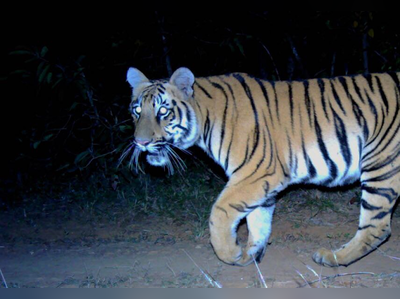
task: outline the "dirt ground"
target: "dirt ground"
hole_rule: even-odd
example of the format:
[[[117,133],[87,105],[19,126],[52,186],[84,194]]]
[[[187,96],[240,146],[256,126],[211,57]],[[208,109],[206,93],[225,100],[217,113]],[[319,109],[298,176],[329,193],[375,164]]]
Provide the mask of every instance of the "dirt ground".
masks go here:
[[[161,216],[136,217],[129,219],[117,216],[117,221],[109,221],[105,218],[98,218],[94,221],[77,214],[66,217],[61,203],[57,211],[43,209],[34,215],[22,208],[3,210],[0,222],[0,275],[0,286],[5,287],[60,287],[64,288],[91,287],[215,287],[215,280],[221,287],[263,287],[255,264],[243,268],[226,265],[218,260],[211,247],[207,227],[200,234],[195,224]],[[321,208],[317,209],[304,205],[294,208],[286,197],[278,203],[268,250],[259,267],[268,288],[327,287],[400,287],[400,219],[398,211],[392,216],[392,238],[377,250],[351,266],[334,269],[319,266],[312,261],[311,256],[319,247],[335,248],[349,240],[357,229],[359,208],[356,204],[350,204],[347,194],[340,209]],[[246,233],[246,224],[241,224],[239,234],[243,240]],[[291,193],[289,197],[302,196],[301,192]]]

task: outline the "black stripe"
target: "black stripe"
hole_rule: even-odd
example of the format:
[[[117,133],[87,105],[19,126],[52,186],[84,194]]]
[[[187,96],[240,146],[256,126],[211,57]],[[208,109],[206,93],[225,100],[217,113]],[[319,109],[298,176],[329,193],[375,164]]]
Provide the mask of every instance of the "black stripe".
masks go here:
[[[291,82],[286,83],[288,84],[289,101],[290,107],[290,118],[292,130],[293,133],[294,131],[294,123],[293,114],[294,108],[293,97],[293,93],[292,86]]]
[[[234,131],[232,127],[232,131],[230,140],[226,155],[224,166],[225,172],[228,168],[229,164],[229,160],[231,151],[231,147],[233,142],[233,139]]]
[[[190,114],[190,110],[188,106],[185,102],[182,101],[181,104],[185,107],[186,111],[186,113],[185,113],[188,125],[188,128],[185,128],[185,135],[184,133],[183,138],[185,138],[190,134],[191,130],[192,115]],[[180,121],[181,124],[182,120],[182,118]]]
[[[379,136],[384,126],[384,118],[383,116],[385,115],[383,107],[381,107],[381,111],[380,114],[382,117],[380,124],[379,130],[378,127],[378,115],[375,115],[375,121],[376,119],[374,131],[372,135],[372,136],[376,136],[370,140],[369,141],[366,145],[367,146],[374,142]],[[375,148],[372,150],[373,151]]]
[[[305,160],[308,171],[309,176],[312,178],[314,178],[317,174],[316,169],[307,153],[306,152],[303,136],[302,138],[302,148],[304,160]]]
[[[345,126],[341,118],[335,113],[333,109],[332,108],[334,119],[335,129],[337,138],[338,138],[342,156],[343,156],[347,166],[347,169],[351,164],[352,158],[350,149],[349,147],[347,135]]]
[[[389,105],[388,100],[383,89],[381,81],[379,77],[377,75],[376,80],[378,85],[378,89],[381,96],[381,98],[386,108],[386,113],[388,113],[389,109]]]
[[[367,98],[369,107],[372,114],[376,117],[377,117],[377,112],[376,107],[374,103],[370,97],[368,93],[366,93]]]
[[[320,89],[321,97],[321,101],[324,113],[329,123],[329,121],[330,121],[326,105],[325,92],[325,84],[323,80],[324,79],[317,79],[318,84]]]
[[[249,145],[249,136],[246,143],[246,150],[244,158],[242,162],[232,173],[233,174],[242,168],[245,164],[246,163],[249,149],[248,143]]]
[[[268,136],[269,148],[269,152],[268,154],[270,158],[270,160],[266,168],[267,169],[269,169],[272,164],[272,163],[274,159],[274,145],[270,131],[267,125],[266,124],[266,129]],[[264,114],[263,113],[264,123],[267,124],[266,119]],[[265,135],[264,133],[264,137],[265,139]]]
[[[263,152],[261,156],[261,158],[252,174],[250,176],[254,174],[259,168],[264,161],[265,160],[266,152],[266,139],[265,134],[261,134],[263,135]]]
[[[395,148],[393,150],[391,155],[386,156],[386,158],[385,159],[378,162],[374,161],[367,165],[363,166],[363,170],[364,172],[368,172],[375,171],[386,166],[390,164],[397,159],[400,155],[400,141]]]
[[[376,236],[373,234],[370,235],[376,239],[381,240],[379,241],[384,241],[385,240],[387,236],[384,236],[380,237]]]
[[[219,206],[216,206],[216,209],[218,209],[225,213],[227,218],[228,216],[229,218],[228,213],[224,208],[223,208]]]
[[[399,88],[400,90],[400,82],[398,76],[396,72],[388,72],[388,75],[391,77],[395,84],[398,90]]]
[[[354,101],[352,101],[352,109],[357,121],[358,124],[361,128],[364,124],[363,119],[365,120],[362,112],[358,104]]]
[[[372,91],[374,92],[374,90],[372,76],[371,74],[367,74],[363,75],[365,79],[366,79],[371,90]]]
[[[203,135],[203,141],[205,145],[207,142],[209,132],[210,128],[210,122],[209,115],[209,111],[207,110],[206,120],[205,121],[203,131],[204,132]]]
[[[398,194],[391,188],[377,188],[368,186],[364,184],[362,184],[361,189],[364,191],[369,192],[367,193],[378,195],[384,197],[391,203],[398,198],[399,194]]]
[[[274,206],[276,204],[276,200],[275,197],[270,197],[260,206],[264,208],[269,208]]]
[[[175,124],[177,125],[173,125],[172,128],[173,129],[178,128],[186,132],[190,131],[188,129],[184,127],[179,124]]]
[[[304,98],[306,106],[306,109],[308,114],[309,124],[311,128],[312,126],[312,118],[311,103],[309,95],[309,81],[303,81],[304,89]]]
[[[358,124],[363,131],[363,134],[364,140],[367,140],[369,135],[369,131],[367,123],[363,113],[358,104],[354,101],[352,101],[352,106],[353,112],[356,118]]]
[[[182,111],[180,107],[178,105],[177,107],[179,119],[180,123],[182,120]]]
[[[363,230],[369,228],[376,228],[376,226],[371,224],[367,225],[366,225],[362,227],[358,227],[358,230]]]
[[[212,97],[203,86],[201,86],[196,80],[195,83],[200,90],[210,99],[212,99]]]
[[[365,104],[364,98],[362,97],[360,89],[356,81],[356,78],[354,77],[353,76],[352,81],[353,85],[357,95],[363,104],[364,102]]]
[[[247,213],[252,211],[261,206],[259,205],[249,206],[246,202],[242,201],[241,200],[241,204],[229,204],[230,208],[231,207],[239,212],[243,213]]]
[[[232,143],[233,143],[234,134],[238,117],[238,115],[236,101],[235,95],[232,88],[228,83],[224,81],[225,84],[228,88],[230,92],[232,100],[233,100],[234,113],[233,113],[236,117],[234,118],[232,114],[231,121],[232,119],[231,130],[232,130],[228,148],[227,151],[224,165],[225,171],[228,169]]]
[[[207,147],[209,151],[210,154],[215,158],[212,151],[212,137],[215,123],[212,123],[211,127],[210,128],[210,132],[208,138],[208,143]]]
[[[370,211],[377,210],[381,210],[382,208],[383,207],[379,207],[371,205],[365,200],[363,199],[361,199],[361,204],[362,208],[363,208]]]
[[[360,136],[357,136],[358,144],[359,162],[360,160],[361,162],[362,156],[363,146],[363,142]]]
[[[232,97],[234,108],[236,115],[236,119],[237,117],[237,108],[235,95],[233,90],[230,84],[224,81],[225,84],[228,88]]]
[[[378,219],[382,219],[388,215],[390,215],[392,211],[392,209],[388,210],[390,211],[385,212],[381,212],[377,214],[377,215],[370,219],[374,220]]]
[[[327,165],[329,169],[330,175],[330,179],[327,181],[332,181],[336,179],[337,175],[337,167],[330,157],[322,137],[322,133],[316,115],[314,115],[315,119],[315,128],[317,136],[317,140],[319,148]]]
[[[399,166],[395,168],[391,170],[391,171],[379,176],[372,178],[364,180],[363,182],[374,182],[383,181],[393,177],[395,175],[400,172],[400,166]]]
[[[254,154],[257,148],[259,141],[259,125],[258,114],[251,91],[244,78],[239,74],[233,74],[234,78],[238,80],[241,84],[250,102],[253,111],[255,124],[254,134],[254,138],[255,140],[253,143],[253,148],[250,155],[248,160],[250,160]]]
[[[342,111],[344,115],[346,115],[346,111],[343,106],[340,98],[336,90],[335,84],[334,86],[332,79],[330,82],[333,95],[334,98],[336,102]]]
[[[338,79],[344,90],[346,94],[349,98],[351,97],[349,91],[347,82],[345,77],[339,77]]]
[[[269,116],[271,120],[272,127],[274,127],[273,120],[271,116],[272,116],[271,106],[270,103],[268,93],[264,85],[263,81],[257,78],[255,78],[256,81],[259,85],[262,91],[266,104],[269,114]]]
[[[253,176],[257,171],[260,167],[263,162],[264,162],[266,153],[266,141],[265,134],[263,134],[263,153],[260,160],[256,166],[256,168],[248,175],[237,183],[235,184],[238,184],[243,181]]]
[[[363,130],[364,140],[367,140],[369,133],[368,127],[363,113],[359,106],[352,96],[349,91],[347,82],[345,77],[339,77],[338,79],[344,90],[345,91],[347,96],[350,100],[352,104],[353,112],[356,117],[358,123],[361,128],[362,126]],[[368,102],[372,113],[376,116],[377,114],[376,109],[372,101],[368,95],[367,93],[367,96]],[[360,96],[361,101],[363,101],[362,97],[361,99],[361,93]]]
[[[223,114],[221,129],[220,140],[220,144],[218,156],[218,161],[220,161],[221,157],[221,153],[224,141],[226,125],[226,121],[228,106],[228,97],[226,92],[222,86],[217,83],[212,82],[212,85],[223,93],[225,97],[225,106]]]
[[[280,165],[282,171],[285,177],[288,178],[290,177],[290,174],[287,173],[285,169],[284,165],[281,160],[280,161],[279,155],[276,155],[278,161]],[[275,168],[274,171],[275,173]]]
[[[383,136],[381,137],[379,147],[383,147],[382,148],[378,153],[374,151],[378,149],[378,147],[376,147],[369,152],[363,156],[364,162],[365,161],[371,158],[366,159],[368,156],[374,153],[374,155],[378,155],[384,151],[390,143],[394,140],[398,133],[400,129],[400,125],[399,124],[386,144],[383,144],[384,139],[385,140],[392,128],[398,120],[399,112],[400,112],[399,105],[399,95],[397,91],[396,93],[396,106],[394,109],[395,113],[390,124],[386,130]],[[382,125],[380,131],[381,131],[384,122],[382,120]],[[374,138],[375,139],[377,138],[379,134]],[[374,141],[370,141],[369,144],[372,142]]]
[[[294,172],[293,171],[293,156],[292,145],[289,137],[287,132],[286,131],[286,136],[287,142],[289,153],[289,167],[290,171],[293,175]]]
[[[275,104],[277,120],[280,121],[280,116],[279,105],[279,101],[277,95],[275,83],[273,80],[272,82],[270,82],[272,89],[273,87],[274,92]]]

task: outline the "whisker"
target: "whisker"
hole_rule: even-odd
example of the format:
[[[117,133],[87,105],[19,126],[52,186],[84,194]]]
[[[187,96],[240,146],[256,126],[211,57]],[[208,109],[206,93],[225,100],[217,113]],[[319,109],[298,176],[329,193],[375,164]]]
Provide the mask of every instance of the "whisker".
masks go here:
[[[166,167],[169,175],[173,175],[174,173],[174,168],[169,155],[168,148],[166,147],[159,153],[161,153],[167,162],[166,163],[164,168]]]
[[[179,173],[181,173],[186,170],[186,165],[182,159],[171,147],[167,146],[165,147],[169,155],[171,156],[172,160],[176,165],[178,169]]]
[[[117,168],[119,167],[131,151],[132,149],[135,145],[133,142],[129,144],[124,150],[122,154],[119,159],[117,166]]]
[[[187,169],[186,165],[182,158],[172,149],[170,149],[172,155],[175,157],[176,161],[178,164],[181,170],[184,171]]]
[[[135,149],[136,153],[135,159],[136,171],[136,172],[140,172],[139,171],[143,173],[144,173],[144,172],[140,166],[139,159],[139,155],[140,157],[141,151],[139,149]]]
[[[181,148],[173,144],[168,144],[171,146],[179,150],[179,151],[183,151],[182,152],[191,156],[192,156],[192,154],[189,150]]]
[[[141,167],[140,166],[139,161],[139,157],[141,152],[136,146],[133,151],[129,162],[128,165],[130,169],[133,169],[133,165],[135,165],[135,170],[137,174],[139,171],[143,173],[143,171]]]

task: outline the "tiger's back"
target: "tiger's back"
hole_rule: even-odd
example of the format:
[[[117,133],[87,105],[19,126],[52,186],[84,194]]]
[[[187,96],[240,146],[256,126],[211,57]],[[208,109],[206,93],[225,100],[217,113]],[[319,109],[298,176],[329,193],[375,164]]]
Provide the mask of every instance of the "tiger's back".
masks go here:
[[[361,210],[359,227],[353,239],[336,251],[321,249],[312,256],[317,263],[330,266],[348,265],[373,250],[390,235],[390,216],[400,192],[400,122],[399,73],[374,74],[299,81],[269,82],[241,73],[195,79],[189,69],[181,68],[176,71],[168,83],[157,81],[147,82],[143,74],[137,73],[135,78],[128,79],[134,89],[133,106],[143,105],[144,100],[135,95],[137,79],[144,80],[147,89],[156,83],[163,86],[163,91],[148,97],[150,104],[153,100],[154,113],[158,119],[152,126],[163,126],[162,121],[166,123],[161,137],[147,137],[150,151],[152,139],[164,141],[168,144],[199,145],[226,171],[229,181],[212,208],[210,219],[211,242],[218,257],[228,264],[247,265],[256,257],[259,261],[263,257],[271,229],[272,218],[275,206],[275,195],[289,185],[295,183],[311,183],[329,186],[342,185],[360,180],[362,187]],[[249,231],[247,244],[243,249],[237,244],[236,227],[242,218],[246,218]],[[165,110],[156,106],[168,108],[170,112],[164,117],[156,112]],[[138,123],[137,131],[141,131],[141,116],[137,115]],[[164,163],[166,158],[158,153]]]
[[[231,175],[237,173],[242,168],[261,167],[261,163],[269,164],[267,155],[276,157],[284,167],[285,174],[290,177],[291,183],[311,183],[331,186],[351,183],[360,178],[361,153],[367,153],[378,147],[382,135],[390,125],[390,120],[397,117],[399,106],[396,88],[399,81],[399,74],[376,74],[328,79],[315,79],[300,81],[284,81],[272,82],[262,80],[240,73],[223,76],[219,76],[197,79],[195,85],[195,95],[202,104],[200,111],[204,118],[203,137],[198,143]]]

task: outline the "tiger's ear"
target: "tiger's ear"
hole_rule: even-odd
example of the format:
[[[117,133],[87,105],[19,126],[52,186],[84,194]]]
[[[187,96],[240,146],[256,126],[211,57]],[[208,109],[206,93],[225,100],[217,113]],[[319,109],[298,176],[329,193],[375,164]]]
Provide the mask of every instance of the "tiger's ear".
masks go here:
[[[181,67],[174,72],[170,79],[170,83],[174,85],[185,94],[188,98],[192,96],[193,94],[193,85],[195,81],[195,78],[193,74],[188,68],[182,67]]]
[[[145,75],[137,69],[132,67],[128,69],[127,76],[127,80],[132,88],[134,89],[138,87],[141,83],[147,82],[149,81]]]

